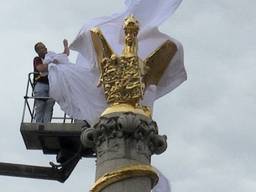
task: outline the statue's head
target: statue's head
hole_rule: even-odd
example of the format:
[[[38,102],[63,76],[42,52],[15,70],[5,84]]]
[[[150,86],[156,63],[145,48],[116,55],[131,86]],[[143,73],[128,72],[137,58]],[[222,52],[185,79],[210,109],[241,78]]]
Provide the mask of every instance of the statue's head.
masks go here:
[[[130,46],[134,43],[138,33],[139,29],[139,23],[134,16],[130,15],[132,16],[129,16],[125,19],[124,24],[125,39],[126,43]]]

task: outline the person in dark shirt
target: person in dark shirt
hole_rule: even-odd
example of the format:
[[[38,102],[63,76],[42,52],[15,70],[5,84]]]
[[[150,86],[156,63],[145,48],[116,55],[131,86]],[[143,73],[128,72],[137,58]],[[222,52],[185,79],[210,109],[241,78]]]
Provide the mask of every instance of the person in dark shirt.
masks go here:
[[[34,72],[36,72],[34,79],[35,86],[34,87],[34,96],[36,97],[35,102],[35,119],[34,117],[35,122],[40,123],[47,123],[51,121],[53,112],[53,109],[55,102],[52,98],[49,98],[49,91],[48,70],[48,65],[51,63],[45,63],[47,62],[43,60],[48,52],[46,46],[41,42],[39,42],[34,45],[35,52],[39,55],[34,58],[33,62]],[[64,53],[68,55],[69,55],[68,41],[65,39],[63,40],[64,48]],[[51,62],[57,64],[57,62],[53,61]]]
[[[50,122],[52,117],[53,109],[55,102],[52,98],[46,98],[49,97],[49,84],[47,72],[48,70],[48,64],[44,64],[43,61],[44,58],[47,53],[47,49],[45,45],[41,42],[39,42],[35,44],[35,51],[39,55],[35,57],[33,62],[34,72],[37,72],[34,76],[34,81],[35,85],[34,90],[34,96],[36,97],[35,102],[35,122],[40,123],[46,123]]]

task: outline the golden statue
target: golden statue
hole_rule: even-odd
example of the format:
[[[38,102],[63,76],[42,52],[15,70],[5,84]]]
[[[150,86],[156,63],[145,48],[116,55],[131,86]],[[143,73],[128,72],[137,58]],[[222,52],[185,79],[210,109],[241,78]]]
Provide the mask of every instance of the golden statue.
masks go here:
[[[100,71],[99,87],[102,84],[104,91],[105,97],[109,106],[103,113],[102,115],[104,115],[115,112],[128,112],[128,111],[145,115],[151,118],[151,110],[146,106],[140,105],[140,100],[142,100],[144,95],[145,89],[151,84],[157,85],[161,78],[164,72],[177,50],[177,48],[175,44],[169,40],[165,42],[148,57],[143,62],[138,55],[138,42],[137,37],[139,30],[139,23],[134,16],[130,16],[125,19],[123,28],[125,33],[124,46],[122,53],[120,57],[115,54],[101,32],[99,28],[95,28],[91,30],[91,35],[94,47],[97,55],[97,59]]]

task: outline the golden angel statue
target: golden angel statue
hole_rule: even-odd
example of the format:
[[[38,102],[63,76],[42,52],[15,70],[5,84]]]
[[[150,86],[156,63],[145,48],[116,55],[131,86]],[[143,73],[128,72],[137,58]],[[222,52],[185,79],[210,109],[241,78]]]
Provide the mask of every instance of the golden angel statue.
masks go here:
[[[75,64],[67,63],[49,66],[50,95],[55,99],[66,113],[75,119],[86,120],[90,123],[94,123],[100,116],[113,112],[131,111],[131,112],[143,114],[149,117],[152,115],[153,104],[155,100],[170,92],[186,80],[186,73],[183,61],[183,49],[181,43],[158,30],[158,26],[172,14],[180,4],[181,0],[125,0],[126,9],[123,12],[106,17],[102,17],[90,20],[84,25],[70,47],[79,53]]]

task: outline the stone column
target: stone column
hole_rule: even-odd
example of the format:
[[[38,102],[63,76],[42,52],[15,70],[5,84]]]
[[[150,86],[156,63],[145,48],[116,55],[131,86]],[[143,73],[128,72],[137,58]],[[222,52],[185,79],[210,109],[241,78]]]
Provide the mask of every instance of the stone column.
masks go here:
[[[158,135],[158,130],[157,125],[153,120],[142,115],[131,113],[113,113],[100,118],[93,128],[86,129],[81,136],[81,141],[84,146],[90,146],[95,149],[97,155],[96,168],[96,181],[94,185],[91,189],[91,192],[150,192],[152,188],[158,181],[158,176],[154,169],[150,164],[151,160],[151,155],[156,154],[160,154],[167,149],[166,136],[162,136]]]

